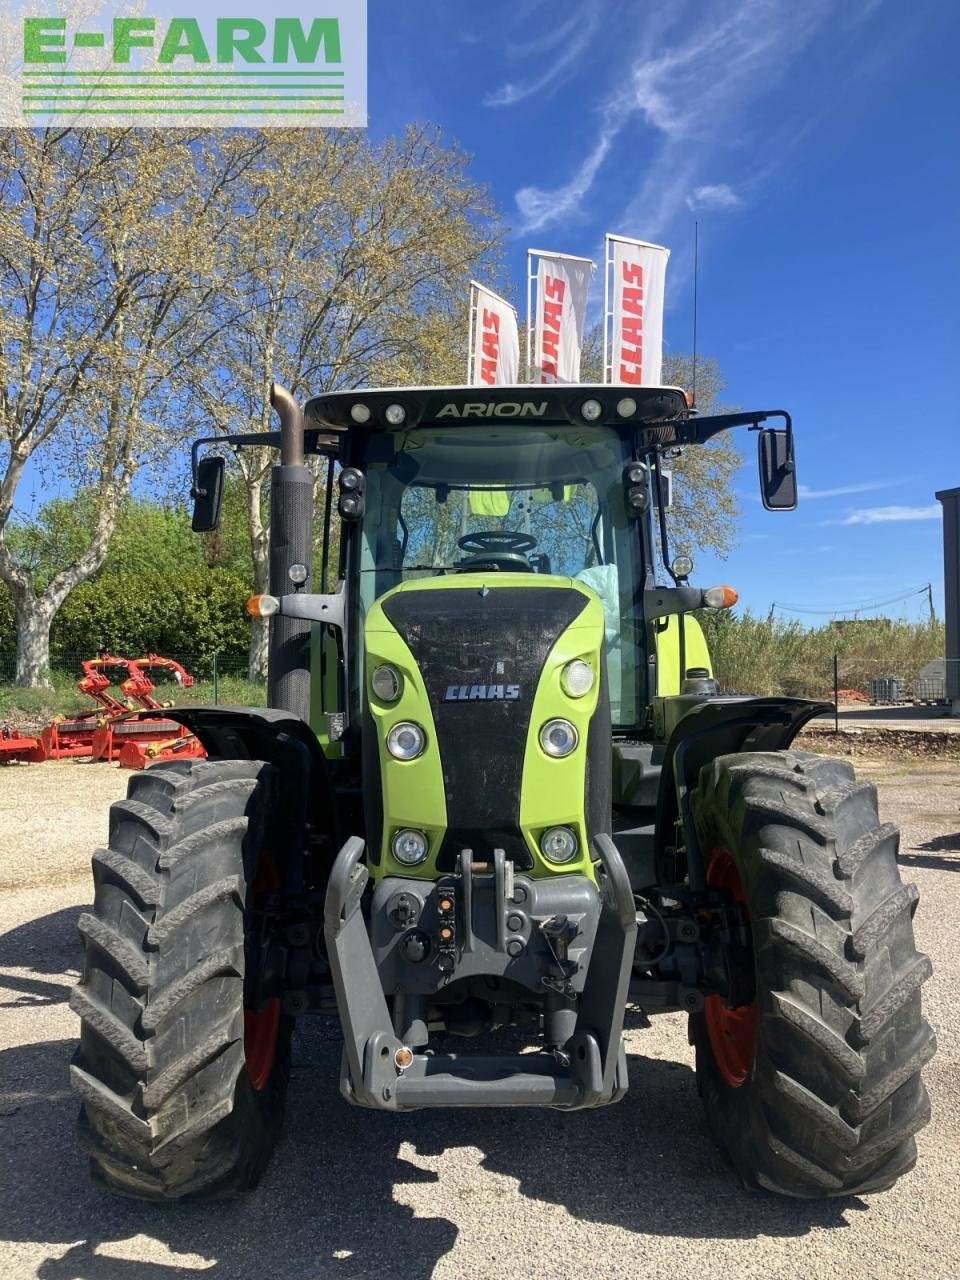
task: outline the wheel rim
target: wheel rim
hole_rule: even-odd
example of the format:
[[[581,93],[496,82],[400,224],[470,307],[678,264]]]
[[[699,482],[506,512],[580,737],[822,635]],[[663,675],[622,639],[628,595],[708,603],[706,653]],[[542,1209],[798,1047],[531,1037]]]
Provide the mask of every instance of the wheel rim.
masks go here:
[[[244,1055],[247,1074],[254,1089],[260,1091],[268,1084],[273,1068],[279,1035],[281,1012],[281,1002],[279,998],[269,1000],[261,1010],[244,1010]],[[257,896],[280,887],[280,878],[272,861],[266,857],[262,857],[250,893],[250,902],[254,902]]]
[[[757,1021],[757,1001],[734,1009],[727,1008],[718,995],[711,995],[704,1002],[704,1015],[710,1044],[717,1067],[725,1082],[734,1089],[742,1086],[749,1074],[753,1063]],[[746,895],[739,872],[729,851],[724,848],[717,848],[712,853],[708,863],[706,874],[707,883],[712,887],[727,890],[735,901],[747,909]]]

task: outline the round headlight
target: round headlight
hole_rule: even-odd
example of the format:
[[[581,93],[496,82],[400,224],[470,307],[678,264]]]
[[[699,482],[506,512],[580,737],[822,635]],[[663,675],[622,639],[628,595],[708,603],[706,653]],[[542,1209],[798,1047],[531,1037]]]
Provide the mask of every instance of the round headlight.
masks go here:
[[[376,697],[385,702],[393,702],[399,697],[402,686],[402,680],[398,671],[387,663],[378,667],[373,671],[371,679],[371,686]]]
[[[394,858],[399,862],[405,865],[415,865],[423,861],[427,856],[429,847],[427,838],[423,832],[413,829],[402,829],[393,836],[391,847]]]
[[[678,578],[684,579],[688,579],[692,573],[694,568],[694,564],[692,558],[688,555],[678,555],[673,560],[671,566],[672,573]]]
[[[618,401],[616,408],[618,415],[623,418],[628,418],[637,412],[637,401],[631,397],[625,397]]]
[[[579,698],[589,693],[593,686],[595,677],[593,670],[584,660],[576,659],[565,665],[561,673],[561,686],[567,695],[574,698]]]
[[[371,417],[371,411],[368,405],[361,403],[355,403],[350,410],[350,417],[357,425],[363,425],[369,422]]]
[[[423,730],[417,725],[411,722],[400,722],[389,730],[386,742],[388,750],[393,757],[399,760],[411,760],[417,757],[423,752],[425,744],[425,736]]]
[[[294,563],[288,567],[288,577],[291,582],[296,585],[301,585],[306,581],[308,574],[307,567],[301,563]]]
[[[386,421],[393,426],[399,426],[406,420],[406,411],[402,404],[394,403],[387,406],[385,413]]]
[[[576,835],[571,829],[564,827],[555,827],[547,830],[541,835],[539,843],[542,855],[553,863],[566,863],[573,859],[578,851],[578,841]]]
[[[581,415],[587,421],[596,421],[601,417],[603,410],[601,403],[595,399],[588,399],[581,404]]]
[[[541,747],[547,755],[556,758],[563,758],[570,754],[576,747],[578,743],[578,735],[574,726],[565,719],[553,719],[544,724],[540,732],[539,739]]]

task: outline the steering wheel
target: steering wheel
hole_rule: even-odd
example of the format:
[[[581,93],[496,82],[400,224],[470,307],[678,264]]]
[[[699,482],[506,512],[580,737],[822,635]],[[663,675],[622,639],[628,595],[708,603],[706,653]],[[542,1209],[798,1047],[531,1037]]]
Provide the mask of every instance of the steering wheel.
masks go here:
[[[505,551],[518,553],[532,550],[537,544],[537,539],[530,534],[506,530],[493,530],[468,534],[459,538],[457,545],[462,549],[469,552],[484,553]]]
[[[457,545],[465,551],[473,553],[457,567],[464,569],[480,569],[492,567],[533,572],[533,567],[523,553],[530,551],[537,545],[537,539],[530,534],[506,530],[491,530],[464,535],[458,539]]]

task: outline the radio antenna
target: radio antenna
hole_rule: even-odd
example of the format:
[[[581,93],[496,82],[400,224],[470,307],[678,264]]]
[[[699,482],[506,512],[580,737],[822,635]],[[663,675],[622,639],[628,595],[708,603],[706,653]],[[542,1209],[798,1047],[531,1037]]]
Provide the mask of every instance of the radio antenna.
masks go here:
[[[692,390],[693,407],[696,407],[697,371],[697,333],[698,311],[698,258],[699,236],[699,222],[695,219],[694,252],[693,312]]]

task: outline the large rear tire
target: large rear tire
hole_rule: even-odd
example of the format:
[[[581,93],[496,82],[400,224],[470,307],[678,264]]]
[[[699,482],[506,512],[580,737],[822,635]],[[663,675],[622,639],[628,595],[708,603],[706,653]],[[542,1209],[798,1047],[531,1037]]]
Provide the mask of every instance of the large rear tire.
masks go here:
[[[255,1186],[279,1136],[289,1070],[291,1021],[281,1016],[278,1000],[259,1010],[244,1010],[245,926],[255,899],[275,882],[276,872],[265,853],[277,778],[271,765],[250,760],[170,762],[132,776],[127,798],[111,807],[109,847],[94,854],[95,905],[78,923],[86,952],[83,976],[70,1001],[81,1018],[81,1039],[71,1070],[73,1087],[82,1102],[78,1128],[96,1180],[117,1193],[154,1201],[212,1197]]]
[[[920,985],[931,974],[930,960],[915,949],[912,924],[917,889],[902,883],[897,864],[898,830],[879,821],[875,787],[857,780],[848,763],[795,751],[724,756],[703,769],[691,801],[711,885],[743,904],[748,917],[754,972],[745,977],[756,998],[730,1010],[715,996],[692,1021],[699,1086],[711,1131],[746,1185],[796,1197],[840,1196],[885,1190],[916,1163],[915,1134],[929,1119],[928,1097],[919,1073],[936,1048],[933,1033],[921,1015]]]

